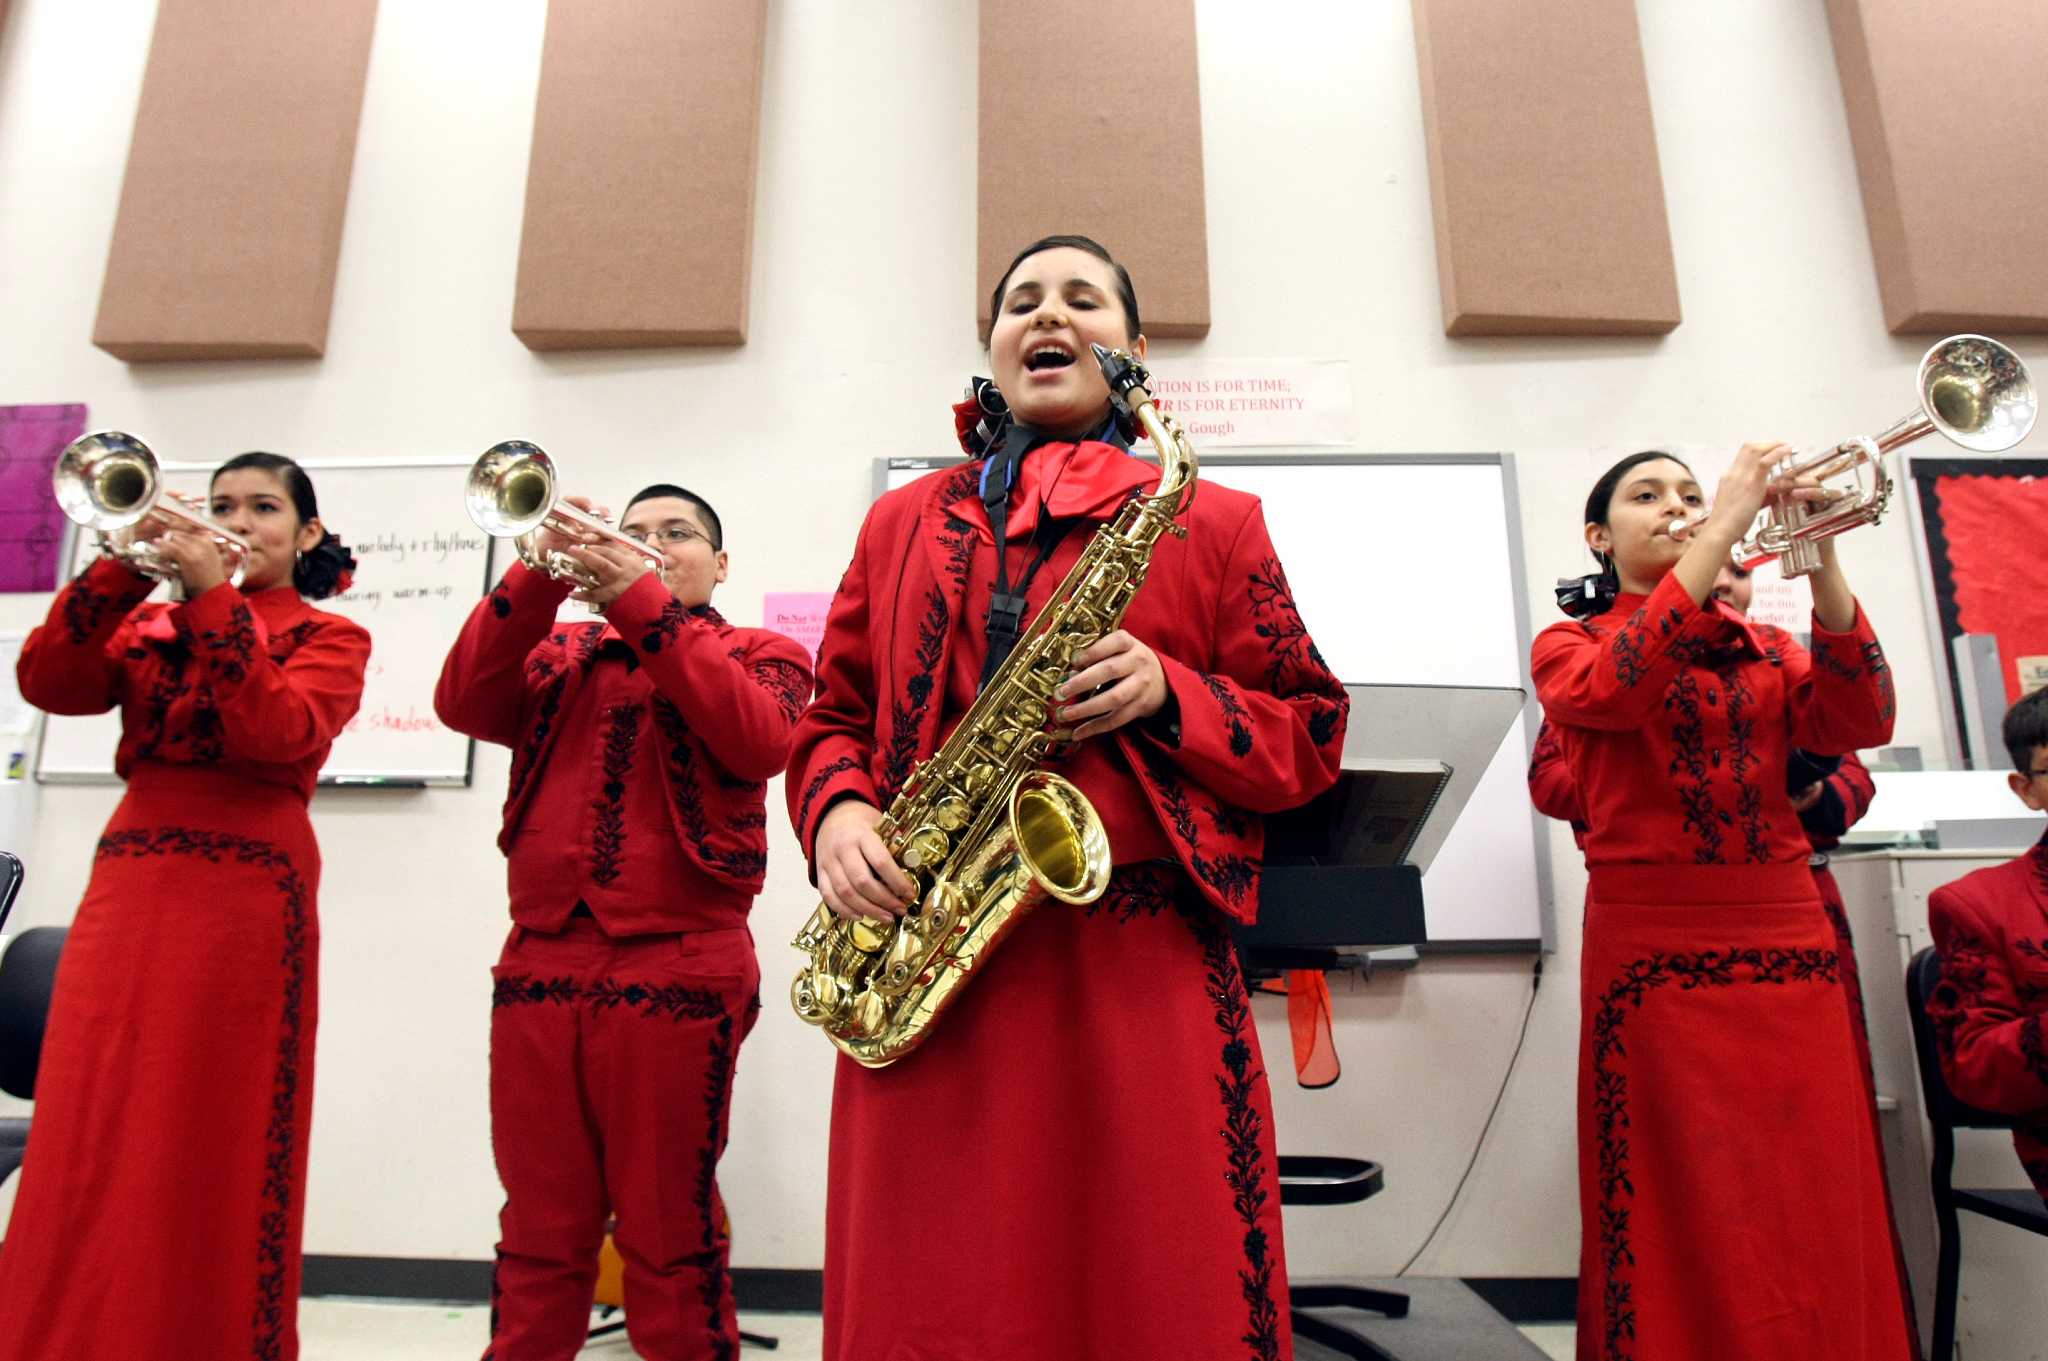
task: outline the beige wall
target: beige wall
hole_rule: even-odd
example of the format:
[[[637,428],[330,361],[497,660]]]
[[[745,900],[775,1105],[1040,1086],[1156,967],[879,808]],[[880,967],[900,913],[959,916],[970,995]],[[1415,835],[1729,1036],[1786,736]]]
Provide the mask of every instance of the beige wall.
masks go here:
[[[749,343],[724,352],[535,356],[509,330],[543,0],[385,4],[379,17],[326,359],[311,363],[126,368],[88,344],[153,9],[147,0],[25,0],[11,16],[0,51],[0,402],[90,401],[95,420],[135,430],[177,459],[265,446],[315,456],[468,453],[514,433],[541,441],[590,489],[615,496],[656,475],[676,476],[713,498],[729,525],[734,570],[719,603],[750,624],[767,589],[830,589],[844,567],[877,456],[946,452],[949,403],[979,357],[972,328],[976,230],[974,7],[941,0],[868,5],[792,0],[770,6]],[[1409,5],[1384,1],[1273,6],[1206,0],[1198,6],[1213,330],[1204,342],[1160,344],[1153,356],[1341,356],[1352,361],[1364,450],[1515,452],[1536,625],[1547,623],[1550,578],[1579,568],[1577,510],[1592,476],[1615,452],[1655,441],[1722,447],[1760,435],[1829,441],[1886,424],[1906,408],[1919,345],[1885,334],[1823,12],[1774,0],[1643,0],[1643,39],[1686,322],[1665,339],[1448,341],[1442,333]],[[470,791],[321,794],[313,809],[325,852],[323,1002],[307,1250],[324,1253],[487,1257],[498,1203],[484,1115],[488,966],[503,930],[502,865],[491,843],[506,760],[487,749]],[[1526,959],[1430,959],[1411,975],[1336,985],[1345,1079],[1329,1092],[1275,1086],[1283,1148],[1368,1155],[1388,1164],[1388,1191],[1365,1207],[1306,1211],[1289,1222],[1289,1256],[1304,1271],[1392,1271],[1419,1245],[1461,1172],[1511,1049],[1528,989]],[[1565,839],[1555,842],[1559,932],[1521,1066],[1465,1199],[1417,1270],[1445,1274],[1571,1274],[1576,1254],[1572,1107],[1580,874]],[[726,1181],[741,1265],[803,1267],[820,1262],[827,1049],[781,1003],[789,934],[811,904],[794,843],[776,820],[757,926],[768,1008],[743,1057]],[[1902,516],[1844,550],[1898,674],[1902,741],[1936,745],[1935,682]],[[23,922],[67,918],[112,790],[43,789]],[[1144,117],[1143,71],[1057,41],[1042,53],[1048,87]],[[42,600],[0,598],[0,627],[34,622]],[[1280,1013],[1260,1005],[1270,1056],[1287,1068]],[[1444,512],[1444,552],[1459,551],[1455,507]]]

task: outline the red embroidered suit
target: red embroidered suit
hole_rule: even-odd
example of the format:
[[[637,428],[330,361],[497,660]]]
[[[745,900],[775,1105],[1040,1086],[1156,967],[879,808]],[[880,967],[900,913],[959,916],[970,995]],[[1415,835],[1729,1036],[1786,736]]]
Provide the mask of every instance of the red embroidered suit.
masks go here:
[[[17,671],[24,698],[51,713],[120,712],[123,727],[114,765],[128,787],[98,845],[93,873],[66,940],[41,1060],[30,1145],[0,1260],[0,1358],[143,1357],[191,1361],[296,1357],[301,1233],[317,1010],[319,853],[305,807],[333,739],[358,708],[371,639],[355,622],[312,608],[289,586],[245,596],[225,583],[182,605],[140,604],[156,583],[102,558],[58,594],[48,621],[28,638]]]
[[[1702,608],[1668,575],[1649,596],[1625,595],[1597,619],[1556,624],[1538,637],[1531,662],[1538,692],[1584,804],[1590,881],[1581,979],[1580,1146],[1582,1241],[1578,1343],[1581,1358],[1683,1361],[1687,1358],[1908,1358],[1913,1349],[1890,1236],[1881,1164],[1842,983],[1839,948],[1807,867],[1808,841],[1783,789],[1789,748],[1836,754],[1889,740],[1895,703],[1884,657],[1861,612],[1847,634],[1816,628],[1812,655],[1716,601]]]
[[[827,1218],[825,1355],[835,1361],[1039,1361],[1052,1357],[1276,1358],[1291,1355],[1268,1088],[1244,985],[1224,923],[1255,915],[1263,812],[1302,802],[1335,779],[1348,702],[1303,629],[1255,498],[1204,482],[1195,497],[1186,541],[1163,538],[1123,626],[1161,656],[1173,710],[1083,744],[1064,766],[1103,814],[1118,867],[1108,894],[1089,909],[1040,908],[1022,922],[917,1053],[875,1072],[841,1058],[835,1084]],[[984,655],[995,553],[972,462],[887,494],[872,508],[827,620],[817,700],[798,726],[787,785],[792,819],[808,852],[824,810],[842,794],[882,807],[973,701]],[[1034,617],[1102,521],[1158,473],[1110,444],[1043,445],[1025,456],[1009,519],[1013,582],[1042,516],[1077,522],[1029,588]]]
[[[765,781],[782,770],[792,722],[811,686],[805,653],[781,634],[730,626],[707,606],[687,610],[650,573],[627,590],[598,622],[556,623],[568,587],[516,564],[471,614],[442,671],[435,709],[451,727],[514,749],[502,833],[514,925],[494,973],[491,1078],[493,1145],[506,1196],[495,1277],[491,1361],[569,1361],[583,1344],[607,1214],[615,1215],[629,1335],[640,1355],[665,1361],[733,1356],[739,1347],[729,1281],[727,1228],[714,1174],[726,1141],[736,1052],[758,1013],[758,967],[746,919],[765,872]]]
[[[1927,1004],[1939,1041],[1944,1074],[1959,1099],[1984,1110],[2022,1117],[2013,1139],[2022,1164],[2043,1197],[2048,1200],[2048,836],[2028,852],[2005,865],[1980,869],[1935,890],[1929,897],[1930,926],[1942,961],[1942,982]]]

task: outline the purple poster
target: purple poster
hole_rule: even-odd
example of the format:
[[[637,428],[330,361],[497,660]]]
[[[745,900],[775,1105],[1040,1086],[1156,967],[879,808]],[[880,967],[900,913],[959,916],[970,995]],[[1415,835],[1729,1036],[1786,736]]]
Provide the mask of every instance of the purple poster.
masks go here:
[[[65,523],[52,491],[51,473],[58,454],[85,430],[86,408],[83,404],[0,405],[0,592],[37,592],[54,590],[58,583],[59,559]]]

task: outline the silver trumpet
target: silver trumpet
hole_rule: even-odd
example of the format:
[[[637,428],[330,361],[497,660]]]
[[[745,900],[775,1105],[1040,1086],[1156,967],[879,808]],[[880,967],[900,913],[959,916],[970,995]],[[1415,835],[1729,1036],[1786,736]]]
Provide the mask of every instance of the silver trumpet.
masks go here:
[[[1918,403],[1914,410],[1878,435],[1854,437],[1826,450],[1790,456],[1773,468],[1771,477],[1814,477],[1828,495],[1816,504],[1780,497],[1768,502],[1751,534],[1731,552],[1734,563],[1747,567],[1778,557],[1784,578],[1809,575],[1820,567],[1819,542],[1860,526],[1879,522],[1894,488],[1884,460],[1891,451],[1936,432],[1963,448],[1987,454],[2016,446],[2032,431],[2039,403],[2026,368],[2011,349],[1984,336],[1965,334],[1947,338],[1930,347],[1920,363],[1917,385]]]
[[[559,479],[553,460],[538,446],[523,440],[506,440],[492,446],[473,464],[466,483],[466,506],[476,525],[494,537],[511,537],[522,561],[532,570],[572,584],[585,591],[598,584],[572,557],[555,549],[542,554],[537,548],[537,534],[543,529],[552,529],[575,538],[590,534],[642,557],[651,570],[659,571],[667,564],[657,549],[624,536],[604,520],[567,503],[558,496]]]
[[[159,462],[151,449],[135,436],[119,431],[96,431],[81,436],[62,451],[52,471],[54,495],[65,515],[77,524],[98,534],[102,551],[146,575],[176,582],[180,573],[154,540],[136,537],[146,524],[207,534],[226,556],[231,577],[246,563],[250,545],[237,534],[165,493]]]

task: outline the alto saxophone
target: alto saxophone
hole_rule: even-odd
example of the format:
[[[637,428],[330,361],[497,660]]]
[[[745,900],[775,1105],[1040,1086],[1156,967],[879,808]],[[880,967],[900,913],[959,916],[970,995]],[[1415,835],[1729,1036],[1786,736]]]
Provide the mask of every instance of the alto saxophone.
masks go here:
[[[937,753],[915,767],[875,828],[894,859],[919,888],[919,904],[895,923],[840,919],[821,903],[792,944],[809,958],[792,983],[792,1004],[801,1019],[821,1027],[836,1047],[867,1067],[885,1067],[916,1048],[956,994],[1025,912],[1047,897],[1078,906],[1096,901],[1108,885],[1113,861],[1100,817],[1076,785],[1042,767],[1069,747],[1066,733],[1047,729],[1054,693],[1076,654],[1119,626],[1163,533],[1186,537],[1178,518],[1192,502],[1199,460],[1184,432],[1152,402],[1147,371],[1126,354],[1092,345],[1118,411],[1138,424],[1161,457],[1162,477],[1153,495],[1132,499],[1095,537]]]

